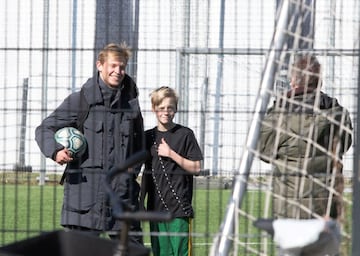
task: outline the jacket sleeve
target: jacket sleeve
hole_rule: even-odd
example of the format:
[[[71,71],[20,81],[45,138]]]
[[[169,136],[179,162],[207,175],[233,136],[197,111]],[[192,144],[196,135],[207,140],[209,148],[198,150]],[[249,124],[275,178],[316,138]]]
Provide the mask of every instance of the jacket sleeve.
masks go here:
[[[139,112],[139,115],[135,121],[135,132],[134,137],[135,135],[134,142],[135,152],[142,151],[140,150],[145,150],[145,139],[143,122],[143,118],[141,112]]]
[[[275,148],[276,131],[274,128],[275,124],[276,125],[275,121],[276,119],[274,114],[271,109],[270,109],[267,115],[265,116],[261,126],[258,144],[258,149],[261,154],[260,159],[268,163],[269,162],[268,158],[273,158],[277,151],[276,146]]]
[[[77,110],[79,106],[79,92],[75,92],[67,97],[48,117],[46,117],[36,129],[35,132],[35,139],[41,151],[46,157],[54,159],[55,153],[64,148],[63,146],[55,141],[54,134],[55,136],[56,131],[64,127],[76,127],[77,114]]]
[[[352,133],[353,129],[351,119],[348,111],[346,109],[345,112],[344,125],[346,129],[345,129],[342,131],[340,131],[341,142],[341,146],[340,153],[343,154],[347,151],[348,151],[352,143]]]
[[[332,119],[319,137],[320,139],[319,144],[325,147],[326,150],[330,150],[333,154],[337,152],[340,158],[348,151],[351,146],[352,142],[352,135],[353,129],[351,119],[349,114],[347,110],[343,108],[340,110],[334,112],[336,113],[332,116],[330,116]],[[339,149],[335,148],[340,145]]]
[[[145,149],[145,139],[144,130],[143,119],[139,102],[138,97],[138,89],[135,82],[128,75],[124,78],[128,80],[126,81],[127,85],[127,88],[129,96],[130,97],[129,104],[136,116],[133,120],[132,128],[133,132],[133,137],[131,143],[132,143],[130,153],[134,153]]]

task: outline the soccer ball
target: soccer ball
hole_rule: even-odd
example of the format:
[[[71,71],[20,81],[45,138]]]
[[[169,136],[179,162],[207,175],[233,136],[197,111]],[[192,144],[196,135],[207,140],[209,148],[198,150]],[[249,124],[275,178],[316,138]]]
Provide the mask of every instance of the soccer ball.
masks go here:
[[[78,157],[82,155],[86,150],[87,146],[87,142],[85,136],[78,130],[72,127],[66,127],[59,129],[55,134],[55,141],[62,145],[70,151],[73,157]]]

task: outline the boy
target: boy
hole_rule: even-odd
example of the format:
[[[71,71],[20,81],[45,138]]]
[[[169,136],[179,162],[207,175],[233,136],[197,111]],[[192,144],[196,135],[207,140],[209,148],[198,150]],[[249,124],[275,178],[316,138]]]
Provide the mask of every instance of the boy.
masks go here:
[[[174,219],[170,222],[150,222],[150,228],[151,232],[187,233],[189,236],[176,236],[172,235],[168,236],[151,236],[151,244],[154,256],[171,255],[191,255],[191,240],[190,236],[191,228],[191,220],[194,216],[194,212],[192,206],[193,182],[193,175],[197,175],[200,171],[201,166],[200,161],[203,159],[201,151],[192,130],[188,128],[173,122],[174,117],[177,110],[178,98],[176,93],[172,88],[166,87],[160,87],[151,93],[152,110],[155,114],[157,119],[157,126],[145,132],[146,142],[146,146],[149,153],[149,157],[145,163],[145,169],[142,179],[141,190],[140,205],[144,205],[144,200],[147,194],[147,211],[170,212]]]

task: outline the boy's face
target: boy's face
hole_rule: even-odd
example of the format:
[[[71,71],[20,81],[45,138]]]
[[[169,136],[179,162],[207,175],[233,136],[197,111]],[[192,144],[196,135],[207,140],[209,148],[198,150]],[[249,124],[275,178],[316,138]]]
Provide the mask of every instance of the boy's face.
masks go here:
[[[168,126],[173,124],[173,119],[175,115],[176,111],[176,106],[175,101],[172,97],[167,97],[163,99],[161,103],[152,110],[155,112],[158,123],[158,125],[164,127],[164,128],[168,128],[170,127]]]

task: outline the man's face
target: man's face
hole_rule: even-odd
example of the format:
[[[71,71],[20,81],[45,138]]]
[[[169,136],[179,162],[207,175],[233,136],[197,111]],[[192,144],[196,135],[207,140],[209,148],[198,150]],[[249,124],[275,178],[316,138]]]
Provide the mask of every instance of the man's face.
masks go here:
[[[115,57],[110,53],[104,63],[99,63],[101,62],[97,61],[96,65],[99,72],[100,72],[100,76],[101,78],[109,87],[116,88],[120,85],[125,76],[125,70],[127,63],[126,59],[123,57]]]
[[[290,84],[291,88],[292,89],[297,87],[296,81],[296,77],[293,75],[290,80]]]

